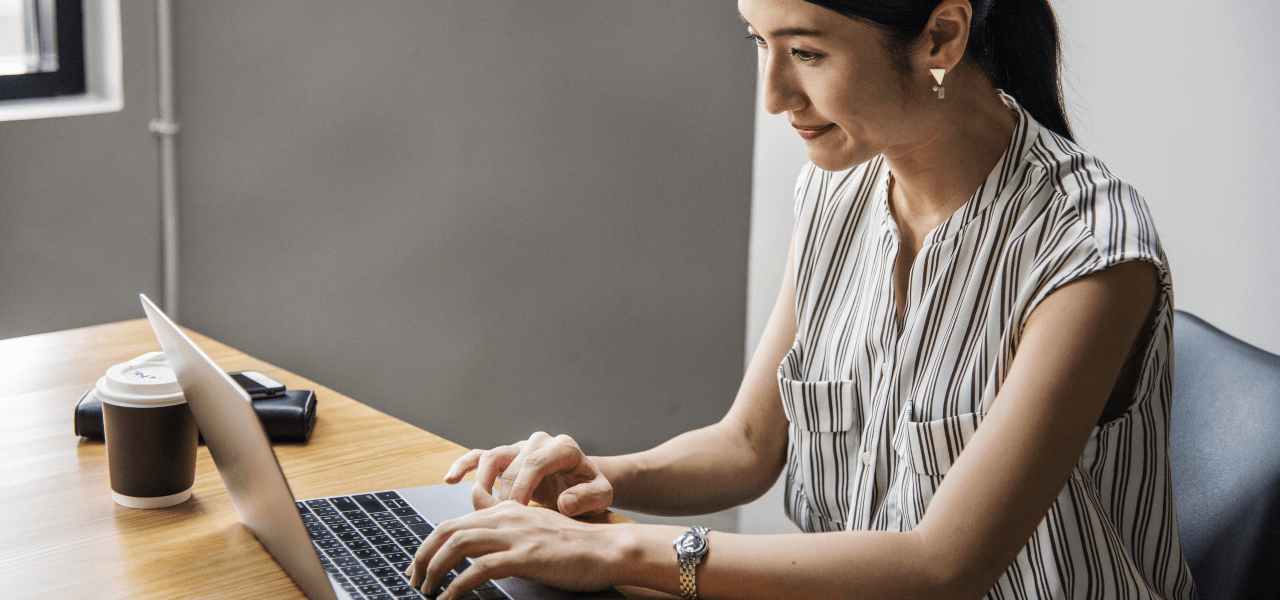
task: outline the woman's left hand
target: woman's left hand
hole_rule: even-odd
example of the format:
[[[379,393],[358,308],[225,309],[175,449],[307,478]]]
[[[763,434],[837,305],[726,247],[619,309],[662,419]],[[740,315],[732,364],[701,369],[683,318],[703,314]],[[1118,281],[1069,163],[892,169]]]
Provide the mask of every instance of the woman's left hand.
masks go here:
[[[516,576],[573,591],[600,590],[611,586],[612,562],[609,555],[616,547],[612,527],[579,522],[548,509],[530,507],[511,501],[498,501],[477,486],[473,490],[474,502],[489,507],[459,518],[443,522],[423,541],[406,573],[412,586],[426,594],[437,590],[446,574],[464,558],[470,558],[472,565],[460,574],[438,597],[442,600],[452,600],[490,580]]]

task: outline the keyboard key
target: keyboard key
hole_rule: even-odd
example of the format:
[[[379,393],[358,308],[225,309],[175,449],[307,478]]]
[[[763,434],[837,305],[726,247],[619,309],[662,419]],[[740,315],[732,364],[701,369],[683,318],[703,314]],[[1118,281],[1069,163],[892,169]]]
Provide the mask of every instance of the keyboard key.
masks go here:
[[[385,510],[382,504],[371,494],[359,494],[352,496],[352,499],[362,507],[366,511],[371,513]]]
[[[365,566],[370,568],[388,566],[389,562],[380,558],[373,558],[371,559],[366,559],[361,561]]]
[[[415,589],[406,585],[404,586],[388,586],[388,591],[397,597],[415,596]]]
[[[358,528],[377,528],[377,522],[371,519],[364,517],[365,518],[351,519],[350,521],[352,525]]]
[[[397,538],[396,542],[400,544],[408,554],[414,554],[420,545],[420,543],[418,539],[414,537],[409,537],[407,538]]]
[[[338,524],[346,524],[346,520],[339,515],[331,515],[321,516],[320,519],[325,523],[330,526]]]
[[[322,549],[331,549],[342,545],[338,540],[329,538],[331,539],[320,539],[313,542],[316,546]]]
[[[380,594],[366,595],[364,600],[395,600],[391,595],[384,593],[378,593]]]
[[[329,503],[338,510],[345,512],[350,511],[359,510],[358,505],[348,497],[340,497],[330,498]]]
[[[412,529],[411,525],[420,524],[425,524],[426,522],[421,516],[413,515],[407,515],[409,516],[404,516],[399,519],[404,524]]]
[[[355,510],[353,511],[346,511],[342,512],[342,515],[349,520],[360,519],[367,518],[367,514],[361,510]]]
[[[348,543],[363,540],[363,537],[357,531],[351,531],[347,532],[338,532],[335,537],[343,542]]]
[[[331,557],[349,557],[351,552],[342,546],[339,546],[334,548],[325,550],[326,554]]]
[[[399,552],[391,553],[385,555],[386,560],[393,563],[398,562],[407,562],[411,561],[411,557],[409,555]]]
[[[361,566],[350,566],[346,567],[342,567],[341,571],[354,582],[358,583],[357,579],[361,577],[369,577],[368,572]]]
[[[367,595],[384,593],[386,591],[379,585],[373,584],[375,585],[360,585],[359,588],[361,592]]]
[[[452,570],[457,573],[461,574],[464,571],[471,566],[471,562],[467,559],[463,558],[460,562],[455,565]]]
[[[338,557],[333,558],[333,563],[340,567],[357,566],[360,564],[356,558],[348,556]]]
[[[405,562],[400,562],[392,563],[392,567],[398,571],[402,573],[406,572],[408,568],[412,563],[407,561]]]
[[[329,573],[338,577],[341,573],[339,569],[336,565],[331,564],[323,565],[324,569]]]
[[[385,534],[382,529],[376,526],[372,526],[370,527],[363,527],[359,528],[360,533],[367,538],[375,536],[381,536]],[[372,540],[368,540],[376,545],[379,542],[373,542]]]
[[[339,572],[331,572],[332,578],[339,583],[347,583],[350,581],[346,577]]]
[[[341,583],[342,588],[349,593],[353,593],[358,591],[354,585],[348,582],[349,583]]]
[[[405,585],[404,579],[397,575],[385,577],[379,577],[378,580],[385,586],[389,588],[393,586]]]
[[[390,512],[385,510],[382,510],[377,512],[369,512],[368,517],[380,522],[385,521],[396,521],[397,517]]]
[[[397,545],[393,543],[377,545],[375,547],[379,553],[386,555],[385,554],[397,553],[401,552],[401,548]]]
[[[387,527],[385,532],[393,538],[410,537],[412,534],[408,529],[401,526]],[[360,525],[356,526],[360,528]]]
[[[301,514],[305,514],[310,513],[310,509],[302,502],[296,502],[296,505],[300,513]]]
[[[387,566],[389,567],[377,567],[369,570],[372,575],[379,578],[390,577],[396,577],[398,574],[393,567]]]
[[[424,523],[410,524],[408,525],[409,529],[415,534],[424,538],[432,532],[434,528],[428,523],[422,522]]]
[[[362,539],[356,539],[358,540],[344,543],[350,550],[369,549],[373,547]]]
[[[370,585],[379,587],[376,579],[368,575],[360,575],[358,576],[350,576],[350,582],[358,586],[370,586]]]
[[[362,550],[355,550],[351,552],[356,558],[362,560],[376,558],[380,557],[380,553],[373,549],[364,549]]]
[[[318,507],[325,507],[329,506],[328,502],[324,499],[315,499],[311,500],[305,501],[305,504],[313,508]]]
[[[329,529],[332,533],[338,534],[352,532],[356,532],[356,529],[345,523],[335,524],[330,526]]]
[[[385,491],[383,492],[379,492],[374,494],[374,496],[381,500],[398,499],[400,498],[399,494],[394,491]]]
[[[399,517],[416,516],[418,513],[412,508],[394,508],[390,510],[394,514]]]

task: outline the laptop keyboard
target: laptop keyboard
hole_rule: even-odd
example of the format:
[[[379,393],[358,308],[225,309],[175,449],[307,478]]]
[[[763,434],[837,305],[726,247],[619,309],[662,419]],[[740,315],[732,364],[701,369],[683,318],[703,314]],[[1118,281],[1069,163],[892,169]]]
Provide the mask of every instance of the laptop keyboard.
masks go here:
[[[299,501],[297,506],[326,571],[356,600],[395,600],[424,598],[403,576],[421,542],[434,528],[394,491]],[[490,581],[463,597],[469,600],[511,599]],[[471,564],[464,558],[445,578],[444,587]]]

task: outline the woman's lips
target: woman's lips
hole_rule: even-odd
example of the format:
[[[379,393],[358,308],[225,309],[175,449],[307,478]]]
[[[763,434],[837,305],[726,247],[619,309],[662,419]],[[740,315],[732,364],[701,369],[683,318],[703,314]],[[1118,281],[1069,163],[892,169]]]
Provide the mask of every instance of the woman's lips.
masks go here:
[[[801,137],[806,140],[812,140],[822,135],[836,127],[834,123],[830,123],[824,126],[805,126],[792,124],[793,126]]]

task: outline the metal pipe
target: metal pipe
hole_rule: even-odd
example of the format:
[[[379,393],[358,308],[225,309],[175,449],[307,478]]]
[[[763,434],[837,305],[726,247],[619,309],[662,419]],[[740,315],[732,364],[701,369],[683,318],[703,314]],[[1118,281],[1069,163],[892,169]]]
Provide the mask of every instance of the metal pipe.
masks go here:
[[[162,271],[162,300],[165,312],[176,321],[179,313],[178,293],[179,285],[178,209],[175,137],[180,128],[174,117],[172,21],[170,0],[157,0],[157,77],[159,117],[150,122],[149,129],[158,136],[160,157],[160,206],[162,245],[161,251]]]

